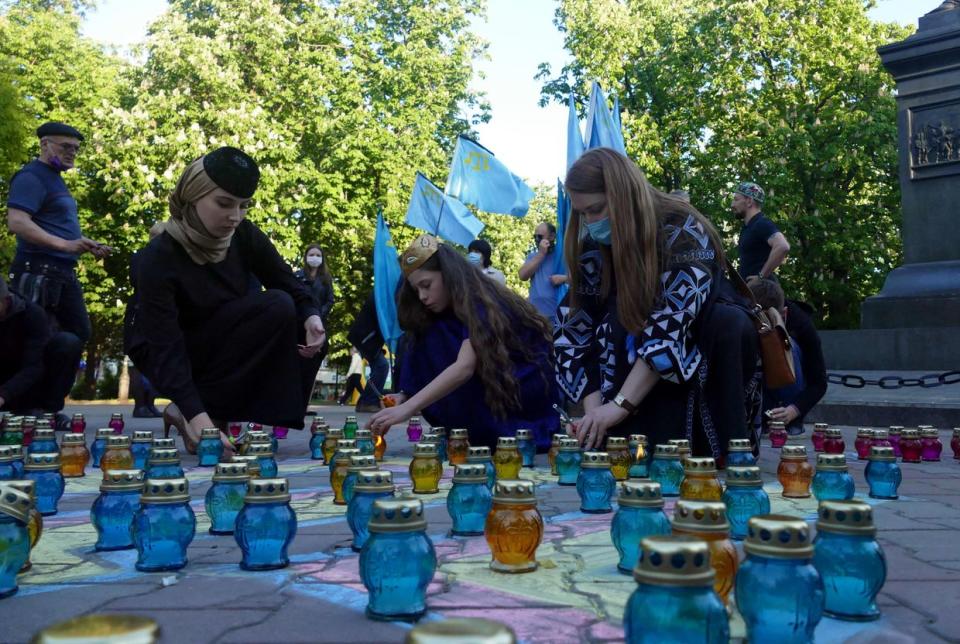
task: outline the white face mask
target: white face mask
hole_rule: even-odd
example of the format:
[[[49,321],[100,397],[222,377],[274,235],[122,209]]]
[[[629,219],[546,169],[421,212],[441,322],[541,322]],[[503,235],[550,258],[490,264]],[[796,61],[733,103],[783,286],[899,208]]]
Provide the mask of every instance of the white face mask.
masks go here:
[[[323,261],[322,256],[312,255],[306,258],[306,262],[309,267],[315,268],[319,267]]]

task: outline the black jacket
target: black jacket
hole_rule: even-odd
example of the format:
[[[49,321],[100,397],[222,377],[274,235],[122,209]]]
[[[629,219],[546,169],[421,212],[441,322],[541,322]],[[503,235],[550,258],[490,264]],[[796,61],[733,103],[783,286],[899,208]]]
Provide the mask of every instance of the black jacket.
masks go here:
[[[49,328],[46,314],[41,307],[24,299],[15,293],[10,292],[11,307],[6,316],[0,319],[0,395],[7,403],[23,395],[40,380],[43,374],[43,356],[44,348],[49,338]]]
[[[332,285],[328,285],[324,280],[319,278],[312,280],[306,275],[304,270],[301,269],[294,272],[294,276],[302,282],[308,289],[313,297],[314,303],[319,310],[322,321],[326,325],[329,314],[333,307],[335,300]]]
[[[374,294],[371,292],[355,319],[348,332],[347,337],[350,343],[358,349],[362,357],[370,361],[372,356],[382,351],[384,340],[379,327]]]
[[[802,358],[802,371],[804,379],[804,388],[794,403],[803,417],[821,400],[827,389],[827,377],[820,339],[811,317],[808,313],[809,309],[805,304],[788,300],[786,304],[788,308],[786,326],[788,334],[799,346]]]

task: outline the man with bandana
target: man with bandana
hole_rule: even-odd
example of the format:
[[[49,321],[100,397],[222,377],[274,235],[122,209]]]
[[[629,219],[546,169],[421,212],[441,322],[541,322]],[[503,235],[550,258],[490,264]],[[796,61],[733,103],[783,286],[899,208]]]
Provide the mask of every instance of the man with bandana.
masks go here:
[[[739,261],[739,272],[744,279],[749,282],[775,277],[774,273],[784,262],[790,250],[790,244],[774,223],[762,213],[762,208],[765,198],[764,190],[754,182],[742,182],[733,194],[731,209],[743,223],[738,241]]]
[[[16,254],[10,270],[10,287],[26,299],[39,305],[46,311],[52,331],[71,335],[78,350],[66,352],[71,355],[79,352],[90,337],[91,328],[80,284],[76,276],[76,267],[79,256],[87,252],[101,259],[111,252],[110,247],[81,235],[77,204],[61,175],[73,167],[84,137],[78,130],[64,123],[49,122],[40,126],[36,132],[40,140],[40,155],[19,170],[11,180],[7,208],[8,228],[17,238]],[[61,400],[55,409],[43,409],[48,412],[59,412],[63,405]],[[60,429],[68,419],[60,416],[57,424]]]

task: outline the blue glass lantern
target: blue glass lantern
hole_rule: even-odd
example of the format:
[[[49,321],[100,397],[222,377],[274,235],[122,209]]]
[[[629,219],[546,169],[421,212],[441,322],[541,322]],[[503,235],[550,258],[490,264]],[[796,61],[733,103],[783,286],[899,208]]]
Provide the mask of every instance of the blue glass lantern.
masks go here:
[[[217,535],[234,534],[236,518],[243,508],[248,484],[250,477],[246,463],[231,463],[218,463],[212,478],[212,484],[205,494],[205,509],[210,521],[209,533]]]
[[[478,463],[482,465],[487,474],[487,489],[492,490],[497,481],[497,469],[493,464],[493,458],[490,454],[490,447],[475,447],[471,446],[467,448],[467,463]]]
[[[446,499],[447,509],[453,523],[451,533],[458,536],[478,536],[484,534],[484,526],[492,505],[492,494],[487,485],[487,471],[482,463],[457,465],[453,479],[452,487]]]
[[[664,504],[658,483],[650,481],[626,481],[621,483],[618,501],[618,509],[611,522],[611,535],[613,543],[619,553],[618,570],[624,574],[632,574],[638,560],[641,540],[649,536],[671,534],[671,523],[663,510]]]
[[[135,430],[133,433],[131,444],[131,451],[134,461],[134,469],[140,469],[146,471],[153,440],[153,433],[150,431]]]
[[[311,437],[309,443],[309,447],[312,460],[323,460],[323,444],[326,438],[327,426],[321,423],[315,423],[311,428]]]
[[[367,455],[375,455],[375,445],[373,439],[371,430],[361,428],[356,431],[356,448],[360,450],[360,454],[365,456]]]
[[[249,446],[246,453],[247,456],[256,456],[260,470],[260,477],[265,479],[276,478],[278,471],[277,463],[274,457],[274,453],[269,444],[263,443],[257,443]]]
[[[753,453],[753,447],[749,439],[731,439],[728,443],[728,450],[726,464],[727,467],[744,467],[757,465],[756,459]]]
[[[392,480],[392,472],[382,470],[366,470],[359,473],[347,511],[347,522],[353,534],[352,549],[356,552],[360,552],[369,537],[368,525],[372,512],[374,501],[393,497],[395,489]]]
[[[0,481],[7,480],[15,480],[24,478],[24,466],[23,462],[22,449],[20,445],[0,445]]]
[[[580,511],[586,513],[607,513],[612,512],[611,500],[616,486],[616,481],[610,469],[609,455],[605,452],[584,452],[582,459],[580,473],[577,480],[576,486],[581,502]]]
[[[142,493],[140,508],[134,516],[133,525],[133,537],[138,556],[135,566],[138,571],[155,572],[179,570],[187,564],[187,548],[194,538],[196,525],[195,515],[189,503],[190,499],[188,483],[185,478],[175,479],[146,479]]]
[[[728,467],[726,471],[726,485],[722,498],[726,508],[726,514],[730,527],[730,539],[741,540],[747,537],[748,529],[748,521],[755,516],[769,514],[771,507],[769,497],[764,489],[759,466],[744,466],[742,467]]]
[[[811,487],[813,494],[818,501],[833,500],[848,500],[853,498],[855,491],[855,484],[853,478],[849,473],[844,454],[833,454],[819,453],[817,457],[816,470]]]
[[[652,456],[646,436],[642,434],[631,434],[629,437],[629,448],[633,458],[633,462],[628,472],[629,479],[641,479],[649,477],[649,466]]]
[[[858,621],[874,620],[880,618],[880,610],[875,600],[886,579],[887,567],[883,551],[877,542],[871,507],[865,503],[853,501],[827,501],[820,504],[817,523],[817,534],[814,544],[813,564],[822,576],[825,592],[824,613],[836,619]]]
[[[223,454],[223,445],[220,439],[220,432],[217,427],[201,429],[201,437],[197,447],[198,465],[204,467],[215,467],[220,461]]]
[[[59,454],[30,454],[24,466],[24,477],[35,481],[36,487],[35,507],[44,516],[56,514],[58,503],[63,494],[65,487],[65,482],[60,470],[60,463]]]
[[[865,477],[869,486],[869,496],[873,498],[886,499],[898,499],[898,488],[902,479],[902,473],[893,453],[893,448],[884,446],[873,446],[871,450],[868,463],[865,470]]]
[[[518,429],[515,435],[517,442],[517,446],[521,456],[521,461],[522,467],[530,468],[534,468],[534,461],[536,453],[536,446],[532,431],[528,429]]]
[[[333,472],[336,466],[336,461],[340,454],[341,450],[346,449],[356,449],[356,439],[338,439],[336,443],[336,448],[328,463],[328,469],[332,480]]]
[[[109,428],[100,428],[96,430],[95,439],[91,445],[90,450],[92,461],[92,466],[99,469],[101,459],[106,450],[107,444],[107,439],[115,434],[114,429]]]
[[[710,552],[706,542],[690,537],[664,535],[647,537],[641,542],[639,560],[633,575],[638,585],[628,600],[624,615],[625,641],[629,644],[652,644],[664,642],[698,644],[728,644],[730,637],[728,615],[724,604],[713,588],[715,574],[710,561]]]
[[[775,642],[779,644],[805,644],[813,641],[816,627],[822,618],[824,603],[824,585],[820,575],[812,563],[813,547],[809,526],[803,519],[782,515],[766,515],[750,519],[745,545],[746,559],[739,567],[735,588],[737,605],[746,624],[748,642]]]
[[[289,565],[287,550],[297,531],[297,521],[296,514],[290,506],[290,496],[287,479],[276,479],[262,478],[251,480],[248,485],[244,506],[237,517],[234,537],[242,552],[241,568],[248,570],[267,570],[283,568]]]
[[[28,448],[28,454],[39,453],[55,453],[60,451],[56,441],[53,429],[41,428],[36,428],[33,433],[33,439]]]
[[[681,483],[685,475],[681,460],[678,446],[670,444],[660,444],[655,447],[654,455],[649,470],[649,479],[660,483],[662,496],[666,497],[679,496]]]
[[[98,538],[94,546],[96,551],[108,551],[134,548],[131,530],[133,518],[140,505],[140,496],[144,481],[143,470],[132,469],[130,470],[107,470],[104,474],[100,487],[100,494],[91,507],[91,521],[97,532]]]
[[[448,439],[447,428],[440,426],[431,428],[429,433],[437,438],[438,442],[438,453],[441,463],[446,462],[448,459],[447,449],[448,445]]]
[[[152,447],[145,474],[145,479],[178,479],[185,477],[180,461],[179,455],[176,449]]]
[[[571,486],[576,485],[579,477],[581,467],[582,455],[578,441],[572,438],[565,438],[560,440],[560,445],[556,459],[558,475],[558,484],[562,486]]]
[[[346,471],[346,476],[343,481],[341,494],[345,503],[349,505],[351,499],[354,493],[355,485],[358,479],[358,474],[363,471],[370,471],[379,469],[378,468],[374,454],[361,454],[350,456],[350,463]],[[368,430],[357,430],[360,431],[370,431]]]
[[[28,524],[31,506],[30,496],[26,493],[0,483],[0,599],[13,595],[18,591],[17,575],[29,559],[31,545],[28,529]]]
[[[368,527],[370,535],[361,551],[359,564],[361,578],[368,592],[367,615],[373,619],[415,621],[426,612],[426,590],[436,570],[437,560],[433,544],[425,534],[426,526],[422,502],[418,499],[382,499],[374,502]]]

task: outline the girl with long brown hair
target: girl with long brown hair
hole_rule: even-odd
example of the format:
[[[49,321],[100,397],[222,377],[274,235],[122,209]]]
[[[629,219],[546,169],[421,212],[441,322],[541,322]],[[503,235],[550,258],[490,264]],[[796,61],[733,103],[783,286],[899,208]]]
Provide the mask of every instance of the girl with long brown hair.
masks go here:
[[[408,337],[399,372],[400,393],[393,396],[398,405],[382,410],[369,420],[369,427],[380,433],[420,412],[433,425],[468,428],[470,444],[494,446],[498,437],[513,435],[518,428],[532,429],[539,447],[548,448],[551,435],[559,429],[559,418],[551,406],[557,401],[550,328],[546,320],[527,301],[486,276],[456,251],[428,234],[416,239],[400,258],[405,278],[398,296],[398,318]]]
[[[653,445],[675,438],[691,439],[695,452],[723,458],[728,438],[748,437],[759,400],[757,337],[744,303],[725,277],[725,260],[720,238],[712,224],[687,202],[653,188],[633,161],[612,150],[603,148],[588,151],[569,169],[565,184],[573,206],[564,245],[571,285],[569,303],[561,307],[555,335],[559,384],[569,398],[583,401],[585,415],[572,430],[586,448],[601,447],[607,434],[645,433]]]

